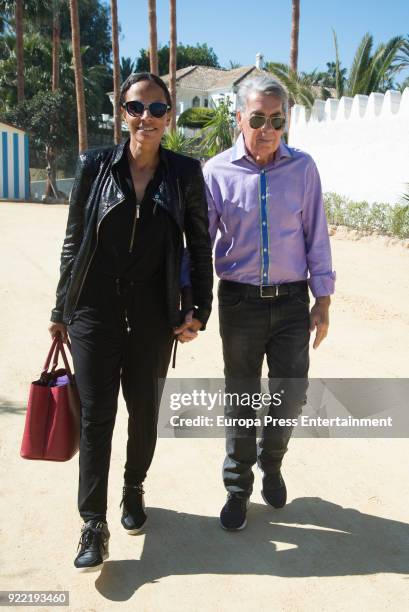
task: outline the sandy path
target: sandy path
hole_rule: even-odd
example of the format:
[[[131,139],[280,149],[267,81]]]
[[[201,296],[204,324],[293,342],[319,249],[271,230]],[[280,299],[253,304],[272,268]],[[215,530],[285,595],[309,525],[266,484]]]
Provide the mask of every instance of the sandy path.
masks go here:
[[[56,285],[59,253],[65,226],[67,207],[0,203],[1,320],[0,325],[1,348],[0,391],[1,408],[1,566],[0,589],[65,589],[70,591],[70,610],[218,611],[277,610],[408,610],[409,545],[407,463],[408,445],[405,439],[316,440],[294,439],[284,465],[290,503],[281,512],[272,512],[263,504],[259,493],[260,476],[258,472],[248,528],[238,535],[221,531],[217,517],[225,496],[220,477],[224,440],[159,439],[155,459],[146,483],[149,524],[144,535],[133,539],[124,534],[118,520],[126,421],[125,405],[121,402],[113,441],[108,518],[112,535],[110,557],[101,575],[76,575],[71,568],[81,524],[76,512],[77,459],[65,464],[25,462],[18,455],[29,381],[38,375],[48,344],[47,323]],[[407,377],[409,372],[409,249],[332,237],[334,264],[338,277],[336,294],[333,300],[330,336],[312,356],[311,377]],[[215,310],[207,330],[193,344],[178,349],[178,366],[172,376],[222,377],[222,362]]]

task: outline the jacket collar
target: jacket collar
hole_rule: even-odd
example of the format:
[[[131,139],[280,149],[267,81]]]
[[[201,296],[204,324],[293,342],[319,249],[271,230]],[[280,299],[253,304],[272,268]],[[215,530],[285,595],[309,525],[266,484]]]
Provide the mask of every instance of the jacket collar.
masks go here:
[[[180,188],[174,185],[175,179],[175,171],[169,167],[169,151],[160,145],[159,150],[160,161],[163,165],[164,171],[164,177],[158,188],[153,196],[153,200],[159,205],[163,207],[174,219],[178,226],[182,228],[182,222],[180,216],[180,210],[182,206],[180,199]],[[107,194],[103,207],[106,211],[125,197],[115,180],[113,179],[116,189],[113,190],[113,193]],[[126,151],[130,139],[128,138],[125,142],[118,144],[115,149],[112,162],[112,166],[119,163]]]

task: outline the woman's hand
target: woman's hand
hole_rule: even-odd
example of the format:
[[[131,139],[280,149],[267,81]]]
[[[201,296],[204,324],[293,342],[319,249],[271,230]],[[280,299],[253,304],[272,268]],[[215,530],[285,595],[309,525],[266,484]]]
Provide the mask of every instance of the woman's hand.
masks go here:
[[[68,338],[67,329],[66,325],[63,323],[58,323],[50,322],[48,329],[52,338],[54,338],[58,333],[61,334],[62,339],[64,343],[67,342]]]
[[[196,338],[198,330],[202,327],[202,322],[197,319],[193,318],[191,310],[185,316],[183,324],[177,328],[174,329],[174,334],[178,336],[178,340],[183,343],[188,342]]]

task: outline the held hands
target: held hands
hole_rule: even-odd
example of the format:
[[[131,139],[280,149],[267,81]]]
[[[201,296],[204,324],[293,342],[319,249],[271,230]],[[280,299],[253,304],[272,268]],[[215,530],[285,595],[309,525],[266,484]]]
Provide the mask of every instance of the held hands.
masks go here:
[[[67,330],[66,325],[62,323],[58,323],[50,322],[48,329],[52,338],[54,338],[59,332],[61,335],[61,337],[64,343],[66,343],[68,339]]]
[[[202,327],[202,323],[197,319],[193,318],[192,311],[190,311],[185,315],[184,322],[180,326],[174,329],[174,334],[178,336],[178,340],[183,343],[188,342],[196,338],[198,330]]]
[[[314,350],[318,347],[327,335],[329,326],[329,313],[330,297],[328,296],[316,298],[316,301],[310,312],[310,332],[313,332],[316,328],[316,333],[313,345]]]

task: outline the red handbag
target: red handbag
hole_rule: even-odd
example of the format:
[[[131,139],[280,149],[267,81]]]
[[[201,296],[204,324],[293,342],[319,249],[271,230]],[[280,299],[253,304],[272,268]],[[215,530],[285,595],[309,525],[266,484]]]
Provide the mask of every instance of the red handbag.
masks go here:
[[[22,440],[20,454],[22,458],[27,459],[58,461],[66,461],[72,458],[78,450],[80,429],[80,403],[74,377],[71,371],[65,352],[61,336],[57,334],[54,338],[40,377],[39,379],[31,383],[24,432]],[[59,354],[61,354],[65,368],[57,369]],[[52,369],[48,371],[52,358],[53,362]],[[66,343],[71,351],[70,343]]]

